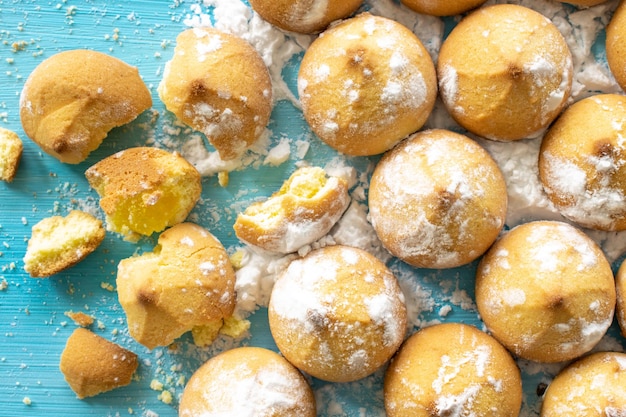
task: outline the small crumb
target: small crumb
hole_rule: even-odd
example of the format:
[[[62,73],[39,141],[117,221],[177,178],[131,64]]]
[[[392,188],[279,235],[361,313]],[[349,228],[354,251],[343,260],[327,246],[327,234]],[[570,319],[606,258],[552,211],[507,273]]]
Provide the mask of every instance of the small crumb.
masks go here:
[[[25,50],[27,46],[27,42],[25,41],[19,41],[15,42],[11,45],[13,52],[16,52],[20,51]]]
[[[22,401],[25,405],[30,406],[32,403],[31,399],[28,397],[24,397]]]
[[[75,323],[82,327],[87,327],[92,325],[94,321],[94,317],[85,313],[81,312],[66,311],[64,314],[68,317],[72,319]]]
[[[4,277],[3,276],[0,280],[0,291],[5,291],[8,287],[8,283]]]
[[[163,391],[164,388],[163,383],[155,379],[153,379],[150,383],[150,387],[152,390],[159,391]]]
[[[115,291],[115,287],[111,284],[106,282],[101,282],[100,286],[101,288],[111,292],[113,292]]]
[[[242,337],[246,335],[250,328],[251,324],[249,320],[231,316],[232,317],[225,318],[223,326],[220,328],[219,333],[237,339]]]
[[[226,171],[222,171],[218,173],[218,182],[221,187],[225,187],[228,186],[229,180],[229,173]]]
[[[230,261],[232,265],[235,270],[241,269],[243,266],[244,251],[242,250],[238,250],[230,256]]]
[[[164,390],[156,397],[165,404],[169,404],[168,405],[172,403],[173,397],[170,391]]]
[[[214,342],[218,335],[223,324],[223,320],[217,320],[210,324],[205,325],[201,326],[194,326],[191,331],[193,339],[195,345],[199,347],[205,347],[210,345]]]

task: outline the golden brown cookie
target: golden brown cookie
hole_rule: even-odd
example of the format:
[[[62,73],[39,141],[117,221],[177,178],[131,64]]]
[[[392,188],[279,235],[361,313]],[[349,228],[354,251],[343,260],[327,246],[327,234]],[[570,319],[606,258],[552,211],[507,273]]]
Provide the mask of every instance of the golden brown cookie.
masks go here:
[[[278,347],[287,360],[303,371],[322,380],[341,382],[353,381],[371,374],[388,361],[402,343],[406,329],[407,315],[403,294],[394,276],[384,264],[372,255],[360,249],[339,245],[326,247],[311,252],[303,258],[292,261],[286,270],[276,281],[271,294],[268,313],[271,333]]]
[[[326,28],[331,22],[348,17],[357,10],[363,1],[361,0],[343,0],[339,1],[317,0],[250,0],[250,4],[253,10],[259,14],[263,19],[280,28],[289,31],[312,34],[320,31]]]
[[[100,205],[106,216],[106,225],[108,230],[121,234],[132,241],[136,234],[147,236],[184,221],[201,196],[201,177],[198,171],[178,153],[171,153],[162,149],[147,147],[137,147],[121,151],[100,161],[89,168],[85,173],[88,182],[100,196]]]
[[[76,264],[81,261],[98,248],[105,236],[105,230],[101,221],[90,214],[79,210],[73,210],[66,216],[54,216],[43,219],[33,226],[31,236],[28,242],[26,253],[24,257],[24,269],[33,277],[47,277],[62,271]]]
[[[293,252],[306,245],[316,241],[328,233],[347,208],[351,200],[348,191],[348,184],[343,178],[328,176],[321,167],[302,167],[295,171],[276,193],[263,202],[254,203],[237,216],[234,229],[238,238],[247,243],[271,252],[286,253]]]
[[[324,142],[340,152],[350,155],[372,155],[379,154],[391,148],[402,139],[421,128],[432,111],[437,94],[436,75],[432,59],[416,35],[404,26],[392,20],[367,13],[363,13],[330,28],[314,41],[303,56],[298,75],[297,86],[304,116],[314,133]]]
[[[196,370],[185,387],[179,409],[179,417],[212,416],[245,416],[316,417],[315,399],[311,388],[301,373],[280,355],[268,349],[256,347],[241,347],[225,351],[212,358]]]
[[[578,6],[589,7],[601,4],[602,3],[604,3],[608,0],[558,0],[564,3],[572,4]]]
[[[613,320],[616,298],[615,284],[611,266],[602,251],[594,241],[581,231],[568,223],[553,221],[536,221],[517,226],[508,232],[493,245],[480,262],[476,275],[476,303],[481,317],[491,334],[518,357],[538,362],[561,362],[577,358],[591,350],[605,334]]]
[[[626,354],[619,352],[597,352],[578,360],[561,371],[550,384],[545,392],[541,410],[541,417],[592,417],[619,416],[623,414],[626,409],[626,394],[624,390],[626,383]]]
[[[127,124],[152,105],[151,94],[141,78],[137,69],[116,58],[100,52],[85,50],[71,50],[58,53],[43,61],[29,76],[22,91],[20,99],[20,118],[25,133],[47,153],[66,163],[77,164],[86,159],[90,152],[98,148],[111,129]]]
[[[272,105],[272,87],[269,72],[258,52],[242,38],[213,28],[192,28],[184,31],[178,35],[173,57],[166,65],[162,79],[158,87],[159,96],[168,110],[175,114],[181,121],[204,134],[223,160],[230,160],[238,157],[263,134],[269,121]]]
[[[607,63],[616,80],[623,90],[626,90],[626,3],[622,1],[615,11],[606,29],[606,41],[605,46]]]
[[[234,288],[235,274],[226,251],[220,242],[204,228],[191,223],[181,223],[170,228],[160,235],[154,251],[119,261],[116,281],[119,300],[126,314],[130,335],[141,344],[151,349],[155,347],[168,345],[184,333],[197,326],[209,325],[232,315],[235,305],[236,296]]]
[[[462,19],[442,44],[438,60],[437,71],[442,100],[450,115],[462,126],[472,133],[494,140],[509,141],[539,136],[558,115],[566,104],[571,91],[573,71],[572,56],[565,40],[557,28],[549,19],[537,12],[522,6],[510,4],[499,4],[478,9]]]
[[[538,163],[540,180],[548,197],[563,216],[583,227],[608,231],[617,231],[626,230],[626,146],[626,97],[615,94],[600,94],[580,100],[565,110],[544,136],[541,146]]]
[[[518,415],[522,401],[522,382],[520,372],[509,352],[492,337],[472,326],[459,323],[445,323],[424,328],[407,339],[391,362],[385,376],[384,389],[384,400],[387,417],[474,416],[507,417]]]
[[[138,366],[137,355],[130,351],[84,328],[77,328],[68,339],[60,360],[60,369],[70,387],[80,399],[93,396],[120,387],[130,384],[132,377]]]
[[[425,268],[450,268],[468,263],[482,255],[496,239],[504,224],[507,207],[507,193],[504,178],[497,164],[483,148],[466,136],[441,129],[420,132],[411,136],[384,155],[377,165],[372,175],[369,194],[370,220],[377,234],[384,246],[395,256],[412,265]]]
[[[419,13],[437,16],[449,16],[461,14],[471,10],[483,4],[487,0],[402,0],[402,3],[413,10]]]

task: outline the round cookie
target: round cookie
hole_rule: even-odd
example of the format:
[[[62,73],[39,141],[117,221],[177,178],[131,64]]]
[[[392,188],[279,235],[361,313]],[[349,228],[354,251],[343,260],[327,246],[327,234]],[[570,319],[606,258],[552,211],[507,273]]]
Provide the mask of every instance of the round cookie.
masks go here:
[[[575,362],[567,367],[558,374],[550,384],[545,392],[541,410],[541,417],[577,417],[582,416],[589,417],[622,416],[626,407],[626,392],[624,388],[626,384],[626,354],[619,352],[597,352]]]
[[[539,155],[539,173],[541,182],[550,200],[564,217],[584,227],[608,231],[626,231],[626,144],[623,140],[626,135],[626,97],[614,94],[602,94],[580,100],[565,110],[544,136]]]
[[[211,28],[187,29],[178,35],[173,57],[165,66],[163,77],[158,87],[158,94],[168,110],[176,115],[181,121],[204,134],[223,160],[231,160],[238,157],[263,134],[268,123],[272,109],[272,87],[269,72],[258,52],[244,40],[234,35]]]
[[[384,389],[384,399],[386,415],[392,417],[469,416],[500,417],[517,416],[521,408],[522,396],[522,382],[520,372],[510,353],[492,337],[472,326],[459,323],[448,323],[430,326],[419,331],[407,339],[391,362],[385,374]]]
[[[623,336],[626,337],[626,262],[622,262],[622,263],[615,276],[616,282],[616,317]]]
[[[376,155],[388,150],[401,140],[422,127],[433,109],[437,93],[436,73],[432,59],[416,35],[404,26],[392,20],[367,13],[362,13],[327,30],[313,42],[302,58],[298,75],[297,86],[304,116],[314,133],[324,142],[338,151],[350,155]]]
[[[384,264],[372,255],[360,249],[337,245],[315,250],[303,258],[292,261],[273,286],[268,309],[270,330],[278,347],[287,360],[306,373],[323,380],[337,382],[355,381],[374,372],[390,359],[402,342],[406,331],[407,314],[403,294],[394,276]]]
[[[233,227],[238,238],[249,244],[265,250],[284,254],[294,252],[304,246],[312,243],[326,235],[341,217],[350,204],[351,199],[348,192],[348,185],[345,179],[328,175],[321,167],[301,167],[293,173],[277,192],[265,201],[252,204],[243,212],[238,215]]]
[[[537,136],[545,130],[565,106],[571,90],[573,71],[572,56],[565,40],[554,24],[541,14],[523,6],[508,4],[499,4],[478,9],[462,19],[442,44],[438,60],[437,71],[442,100],[450,115],[462,126],[472,133],[494,140],[509,141]]]
[[[71,50],[58,53],[45,60],[35,68],[26,81],[21,93],[19,106],[21,123],[25,133],[47,153],[66,163],[76,164],[85,160],[92,151],[99,147],[111,129],[129,123],[152,105],[151,94],[141,78],[137,69],[116,58],[100,52],[85,50]]]
[[[316,417],[316,407],[313,392],[301,373],[279,354],[267,349],[255,347],[241,347],[228,350],[213,357],[194,372],[184,389],[179,408],[179,417],[212,416],[307,417]]]
[[[210,325],[232,315],[236,303],[235,284],[235,274],[226,251],[220,242],[206,229],[191,223],[181,223],[170,228],[160,235],[154,251],[124,259],[119,262],[116,281],[119,300],[126,314],[130,336],[150,349],[160,346],[167,346],[184,333],[198,326]]]
[[[250,0],[250,4],[254,11],[258,13],[263,19],[280,28],[289,31],[309,34],[318,32],[324,29],[333,21],[345,18],[355,12],[362,3],[362,0],[343,0],[339,1],[317,0]]]
[[[476,8],[484,3],[487,0],[402,0],[402,3],[413,10],[419,13],[437,16],[451,16],[461,14]]]
[[[373,172],[370,184],[369,203],[371,222],[384,247],[395,256],[414,266],[425,268],[451,268],[471,262],[483,254],[496,239],[504,225],[507,208],[507,194],[505,180],[498,166],[488,153],[474,141],[465,136],[447,130],[438,129],[419,132],[409,137],[383,156]]]
[[[482,319],[493,336],[518,357],[538,362],[561,362],[576,358],[590,351],[602,338],[612,323],[616,299],[615,283],[610,264],[597,244],[581,231],[566,223],[554,221],[536,221],[517,226],[508,232],[493,245],[480,262],[476,275],[476,303]]]
[[[601,4],[602,3],[604,3],[608,0],[559,0],[563,3],[566,3],[576,5],[578,6],[589,7]]]
[[[136,147],[121,151],[98,162],[85,171],[85,175],[90,185],[100,196],[100,206],[105,213],[107,229],[122,234],[129,240],[134,240],[139,235],[149,235],[184,221],[199,200],[202,190],[201,177],[197,169],[176,152],[172,153],[158,148],[144,147]]]
[[[622,90],[626,90],[626,3],[622,1],[615,11],[606,29],[606,41],[605,46],[607,62],[611,71]]]

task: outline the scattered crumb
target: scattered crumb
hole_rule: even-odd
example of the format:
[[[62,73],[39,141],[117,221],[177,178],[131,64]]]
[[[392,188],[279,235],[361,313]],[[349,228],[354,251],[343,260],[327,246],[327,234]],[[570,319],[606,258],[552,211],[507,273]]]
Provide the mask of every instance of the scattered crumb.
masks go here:
[[[169,405],[170,404],[172,403],[173,399],[172,393],[170,391],[166,390],[163,390],[157,397],[158,399],[164,403]]]
[[[22,401],[25,405],[30,406],[32,403],[31,399],[28,397],[24,397]]]
[[[4,277],[1,277],[0,282],[0,291],[5,291],[8,287],[8,283]]]
[[[195,345],[201,347],[205,347],[210,345],[214,342],[218,335],[223,324],[223,320],[218,320],[208,325],[200,326],[196,326],[192,328],[192,337]]]
[[[16,41],[18,42],[13,42],[11,46],[14,53],[15,52],[25,50],[27,46],[27,42],[25,41]]]
[[[221,187],[225,187],[228,186],[229,180],[229,175],[228,171],[220,171],[218,174],[218,182]]]
[[[251,324],[249,320],[232,316],[225,319],[222,327],[220,328],[219,333],[228,336],[232,337],[236,339],[245,336],[250,328]]]
[[[230,256],[230,261],[232,265],[235,270],[241,269],[243,266],[243,258],[245,253],[242,249],[238,250]]]
[[[111,284],[106,282],[101,282],[100,286],[101,288],[111,292],[113,292],[115,291],[115,287]]]
[[[152,379],[150,383],[150,387],[152,390],[159,391],[163,391],[164,387],[163,383],[162,383],[156,379]]]
[[[64,314],[68,317],[72,319],[75,323],[82,327],[87,327],[92,325],[94,321],[94,317],[85,313],[81,312],[66,311]]]

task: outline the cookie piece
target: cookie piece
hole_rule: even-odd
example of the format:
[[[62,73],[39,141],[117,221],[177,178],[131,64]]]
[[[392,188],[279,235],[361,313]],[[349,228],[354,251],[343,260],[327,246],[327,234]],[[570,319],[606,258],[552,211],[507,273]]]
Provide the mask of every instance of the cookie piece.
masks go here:
[[[328,177],[323,169],[318,167],[302,167],[295,171],[276,193],[264,201],[253,204],[237,216],[234,228],[237,237],[248,244],[273,252],[284,253],[293,252],[306,245],[316,241],[328,233],[347,208],[350,202],[347,182],[341,177]]]
[[[26,253],[24,257],[24,269],[33,277],[47,277],[62,271],[76,264],[81,261],[98,248],[105,236],[105,230],[100,220],[88,213],[73,209],[66,217],[56,216],[45,218],[32,227],[32,233],[28,243]]]
[[[158,94],[168,110],[184,123],[204,134],[210,143],[214,146],[222,160],[231,160],[238,157],[263,134],[268,123],[272,109],[272,87],[269,72],[262,58],[256,50],[242,38],[216,29],[204,27],[185,30],[177,36],[173,58],[165,65],[163,77],[158,87]]]
[[[80,399],[93,396],[130,384],[132,377],[138,366],[138,359],[136,354],[84,328],[77,328],[68,339],[60,359],[60,369],[67,383]]]
[[[14,132],[0,127],[0,180],[8,182],[12,182],[17,171],[22,154],[23,149],[23,145],[18,135]]]
[[[99,204],[106,216],[106,226],[108,230],[124,235],[128,240],[136,240],[138,235],[148,236],[155,232],[161,232],[167,227],[183,222],[187,217],[199,199],[202,191],[201,177],[197,169],[176,152],[172,153],[161,149],[148,147],[137,147],[121,151],[98,162],[85,171],[85,175],[90,185],[100,196]]]
[[[167,346],[184,333],[197,326],[204,326],[212,324],[232,315],[235,306],[236,296],[234,288],[235,282],[235,274],[226,251],[220,242],[206,229],[191,223],[181,223],[170,228],[160,235],[154,251],[119,261],[116,281],[119,301],[126,314],[130,335],[141,344],[151,349],[160,346]]]
[[[25,133],[47,153],[65,163],[76,164],[85,160],[92,151],[99,147],[111,129],[127,124],[136,118],[145,110],[152,106],[151,94],[141,78],[137,69],[116,58],[103,53],[89,50],[72,50],[58,53],[43,61],[28,77],[20,96],[20,118]]]

